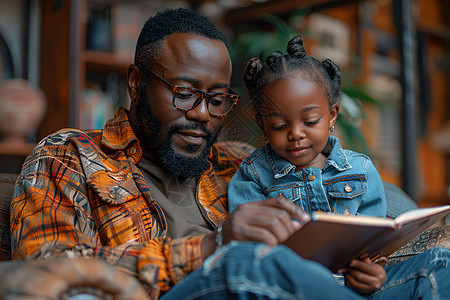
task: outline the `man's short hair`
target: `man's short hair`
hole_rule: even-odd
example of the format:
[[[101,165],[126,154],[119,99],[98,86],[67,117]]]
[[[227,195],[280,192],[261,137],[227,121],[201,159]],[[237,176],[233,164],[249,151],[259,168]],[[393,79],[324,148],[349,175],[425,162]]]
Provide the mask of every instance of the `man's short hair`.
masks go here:
[[[135,64],[139,67],[148,67],[152,60],[162,57],[162,44],[165,38],[171,34],[178,33],[187,33],[202,36],[210,39],[221,40],[230,52],[230,44],[226,36],[209,20],[205,17],[191,10],[183,8],[177,9],[169,9],[158,13],[147,20],[139,36],[136,47],[135,58]]]

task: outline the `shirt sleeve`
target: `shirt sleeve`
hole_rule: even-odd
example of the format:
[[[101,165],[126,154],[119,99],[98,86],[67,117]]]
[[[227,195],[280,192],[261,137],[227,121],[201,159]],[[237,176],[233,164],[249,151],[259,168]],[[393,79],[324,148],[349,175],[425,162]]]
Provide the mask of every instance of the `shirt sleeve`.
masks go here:
[[[105,260],[109,263],[120,267],[143,282],[152,298],[156,298],[202,264],[201,246],[204,236],[177,239],[173,240],[155,236],[144,242],[131,241],[125,244],[114,244],[114,240],[103,241],[100,233],[102,215],[94,207],[101,204],[94,202],[86,183],[85,169],[90,167],[78,157],[80,152],[69,147],[39,147],[27,158],[17,181],[11,206],[11,242],[13,259],[23,260],[37,258],[51,259],[57,257],[82,257]],[[112,236],[127,234],[123,228],[117,226]]]
[[[228,192],[229,202],[229,212],[231,213],[241,204],[248,202],[257,201],[267,199],[263,192],[260,183],[257,173],[256,169],[250,164],[245,161],[240,164],[238,171],[235,174],[230,181]]]

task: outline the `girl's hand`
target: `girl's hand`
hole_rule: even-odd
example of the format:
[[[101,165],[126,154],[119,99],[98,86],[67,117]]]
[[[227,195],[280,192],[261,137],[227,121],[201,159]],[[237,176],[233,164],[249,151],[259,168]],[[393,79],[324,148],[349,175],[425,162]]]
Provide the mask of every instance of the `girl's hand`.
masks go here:
[[[362,260],[352,260],[349,267],[344,269],[339,270],[338,273],[344,273],[346,285],[350,287],[354,290],[362,294],[366,294],[374,291],[378,289],[385,283],[386,279],[386,273],[383,267],[378,264],[373,262],[368,257]]]

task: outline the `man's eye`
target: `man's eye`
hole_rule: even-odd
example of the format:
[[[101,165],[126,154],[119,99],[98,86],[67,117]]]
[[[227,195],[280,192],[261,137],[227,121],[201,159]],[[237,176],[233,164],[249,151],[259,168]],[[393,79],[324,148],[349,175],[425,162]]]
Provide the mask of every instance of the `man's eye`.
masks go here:
[[[321,119],[320,117],[319,119],[312,121],[307,121],[303,122],[306,124],[304,125],[311,126],[317,124]]]
[[[223,97],[215,96],[217,97],[212,97],[210,100],[209,104],[215,106],[220,106],[222,105],[224,101]]]
[[[280,125],[273,125],[270,127],[274,130],[275,130],[279,131],[282,130],[286,128],[286,125],[284,124]]]
[[[181,100],[190,100],[194,98],[195,98],[195,94],[193,93],[191,93],[186,91],[184,92],[180,92],[176,93],[176,98],[180,99]]]

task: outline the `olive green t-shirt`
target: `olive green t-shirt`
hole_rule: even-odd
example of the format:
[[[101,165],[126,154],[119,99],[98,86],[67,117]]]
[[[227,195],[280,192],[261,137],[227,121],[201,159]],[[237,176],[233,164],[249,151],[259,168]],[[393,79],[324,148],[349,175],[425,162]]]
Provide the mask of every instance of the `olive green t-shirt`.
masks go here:
[[[213,228],[207,221],[202,214],[198,205],[195,199],[196,186],[196,182],[195,178],[181,179],[174,177],[166,171],[154,160],[147,156],[143,156],[138,166],[141,170],[150,188],[150,193],[153,201],[157,202],[161,207],[166,217],[167,225],[167,237],[174,238],[206,234],[211,232]]]

